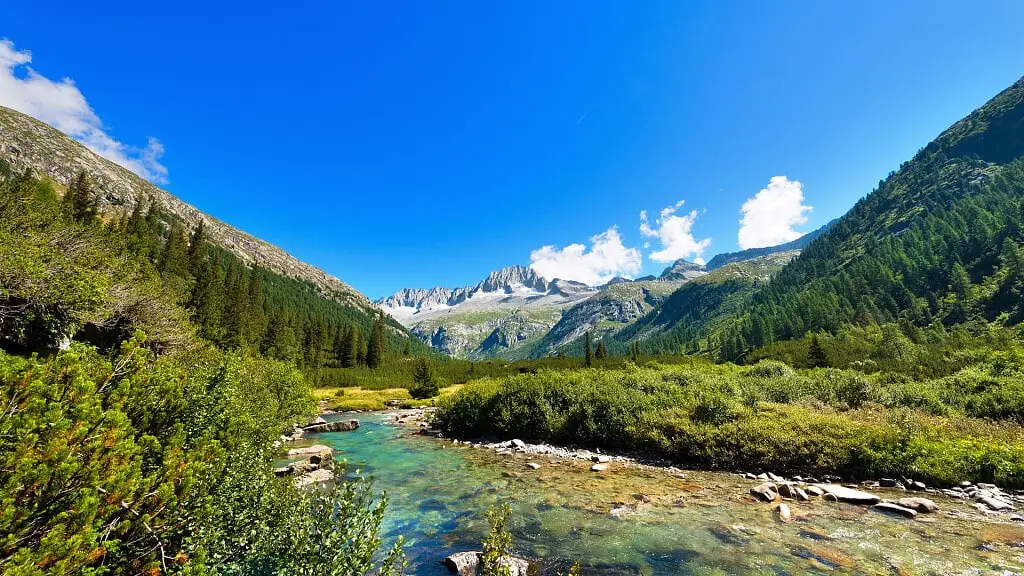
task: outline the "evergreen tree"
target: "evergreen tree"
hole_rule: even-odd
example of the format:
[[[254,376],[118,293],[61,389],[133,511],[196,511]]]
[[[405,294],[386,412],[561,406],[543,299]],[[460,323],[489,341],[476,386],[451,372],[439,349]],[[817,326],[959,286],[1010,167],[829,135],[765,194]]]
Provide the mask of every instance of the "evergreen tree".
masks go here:
[[[172,225],[171,230],[162,252],[158,268],[165,280],[173,278],[186,278],[189,272],[188,245],[183,227],[179,222],[175,221]]]
[[[243,319],[243,340],[242,345],[250,350],[254,350],[262,340],[267,327],[267,321],[264,306],[264,298],[262,286],[262,272],[255,264],[249,271],[248,285],[245,293],[246,303]]]
[[[335,353],[339,366],[343,368],[350,368],[356,366],[358,362],[358,345],[356,333],[356,326],[352,323],[348,323],[339,332],[341,335],[336,345]]]
[[[199,268],[192,294],[191,303],[195,321],[199,327],[201,336],[215,343],[220,343],[224,338],[223,323],[225,291],[225,278],[221,267],[207,259]]]
[[[808,365],[813,368],[826,367],[829,365],[827,355],[819,340],[818,334],[812,335],[808,353]]]
[[[383,324],[384,320],[382,315],[375,319],[372,326],[370,338],[367,346],[366,359],[367,366],[372,369],[376,369],[382,364],[386,349],[384,330]]]
[[[585,367],[591,367],[593,363],[593,352],[592,347],[591,334],[589,330],[585,334]]]
[[[599,341],[595,352],[595,357],[598,359],[602,359],[608,357],[607,349],[603,339]]]
[[[84,171],[79,171],[75,178],[69,183],[68,189],[64,196],[63,207],[65,214],[75,221],[83,223],[89,223],[94,221],[97,215],[98,201],[89,179]]]
[[[127,221],[125,228],[127,245],[130,251],[139,257],[146,258],[150,255],[150,245],[151,235],[143,207],[143,201],[140,199],[135,205],[132,212]]]
[[[204,220],[201,218],[199,222],[193,230],[189,243],[188,256],[189,265],[191,273],[196,276],[199,270],[208,259],[207,245],[208,239],[206,234]]]
[[[423,399],[435,396],[439,393],[439,387],[436,381],[432,365],[427,357],[422,356],[417,358],[413,373],[413,384],[409,389],[410,395],[415,399]]]
[[[356,353],[356,363],[359,365],[365,365],[367,361],[368,350],[365,341],[362,330],[357,328],[355,332],[354,345]]]

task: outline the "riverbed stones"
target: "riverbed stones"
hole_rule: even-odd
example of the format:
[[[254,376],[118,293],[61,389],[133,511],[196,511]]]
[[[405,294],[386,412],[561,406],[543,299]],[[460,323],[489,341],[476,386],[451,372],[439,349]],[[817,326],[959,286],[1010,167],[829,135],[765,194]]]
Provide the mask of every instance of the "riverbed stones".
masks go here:
[[[462,576],[476,576],[481,570],[481,561],[482,553],[479,551],[467,551],[453,554],[445,558],[442,562],[452,572]],[[529,562],[524,559],[516,557],[508,557],[503,560],[502,564],[507,567],[510,576],[527,576],[529,569]]]
[[[766,482],[750,489],[750,494],[759,500],[766,502],[774,501],[777,497],[778,493],[778,488],[773,482]]]
[[[833,484],[818,484],[817,486],[822,489],[825,493],[833,496],[839,501],[852,504],[867,505],[873,505],[880,502],[881,498],[873,494],[842,486]]]
[[[895,503],[887,501],[877,503],[873,507],[873,509],[888,514],[902,516],[906,518],[913,518],[917,515],[917,511],[907,507],[901,506]]]
[[[359,421],[354,419],[349,420],[342,420],[334,422],[313,423],[301,428],[305,433],[316,433],[339,432],[356,430],[359,426]]]
[[[591,461],[598,463],[607,463],[611,462],[611,458],[606,455],[595,454],[591,456]]]
[[[914,510],[920,513],[934,513],[939,511],[938,506],[931,499],[919,497],[914,497],[910,498],[902,498],[897,501],[897,504],[902,507]]]
[[[980,493],[974,497],[979,503],[984,505],[989,509],[998,512],[1015,510],[1014,506],[1008,502],[1000,498],[985,494]]]
[[[826,493],[818,486],[812,485],[806,488],[806,493],[812,496],[820,497]]]
[[[524,449],[528,446],[523,440],[519,439],[514,439],[509,442],[509,447],[520,450]]]

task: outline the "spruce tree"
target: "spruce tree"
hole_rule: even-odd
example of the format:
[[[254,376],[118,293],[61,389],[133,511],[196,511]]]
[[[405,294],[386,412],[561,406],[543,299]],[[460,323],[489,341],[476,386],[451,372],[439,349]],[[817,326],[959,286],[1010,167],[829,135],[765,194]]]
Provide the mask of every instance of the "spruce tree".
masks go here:
[[[827,355],[819,340],[818,335],[816,334],[812,336],[808,353],[808,365],[813,368],[826,367],[829,365]]]
[[[385,337],[383,326],[383,318],[382,316],[375,319],[372,326],[370,338],[367,346],[366,361],[367,366],[372,369],[378,368],[382,364],[386,346],[384,342]]]
[[[606,358],[608,355],[607,349],[605,345],[603,338],[602,340],[598,342],[595,353],[595,358],[600,359]]]
[[[189,275],[188,246],[183,227],[179,222],[175,221],[172,225],[171,230],[162,252],[158,268],[165,280],[172,278],[185,278]]]
[[[79,223],[91,223],[96,219],[98,202],[90,181],[84,171],[79,171],[75,178],[70,182],[63,201],[63,209],[66,215]]]
[[[250,270],[245,297],[247,301],[243,318],[243,346],[253,349],[262,341],[267,325],[266,315],[264,309],[264,300],[262,288],[262,272],[255,264]]]
[[[593,352],[592,347],[591,334],[589,330],[585,334],[585,366],[590,368],[593,364]]]
[[[206,245],[208,241],[205,229],[204,219],[200,219],[199,223],[193,230],[189,243],[188,254],[189,268],[193,275],[197,275],[199,270],[208,259],[208,253]]]
[[[223,326],[224,302],[226,289],[223,271],[219,265],[207,260],[200,266],[196,279],[191,300],[195,320],[199,328],[201,336],[215,343],[220,343],[224,338]]]
[[[125,229],[126,239],[127,246],[132,253],[138,256],[145,258],[149,256],[150,252],[150,240],[151,236],[143,207],[143,202],[141,198],[135,205],[132,212],[127,221]]]
[[[336,349],[337,360],[341,368],[350,368],[356,366],[358,362],[358,346],[356,332],[356,327],[353,323],[349,323],[340,331],[342,335]]]
[[[357,328],[355,332],[354,347],[356,354],[356,364],[361,365],[365,364],[367,359],[367,348],[362,330]]]

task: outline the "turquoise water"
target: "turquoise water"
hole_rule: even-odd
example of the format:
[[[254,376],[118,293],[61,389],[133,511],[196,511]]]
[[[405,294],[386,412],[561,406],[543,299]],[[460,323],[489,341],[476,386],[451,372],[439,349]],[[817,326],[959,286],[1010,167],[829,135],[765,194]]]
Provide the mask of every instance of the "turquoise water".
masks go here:
[[[796,519],[791,524],[777,521],[770,505],[754,503],[746,494],[752,483],[730,474],[687,472],[684,479],[663,472],[614,464],[609,472],[592,473],[588,463],[496,455],[491,451],[414,435],[411,430],[390,425],[382,414],[358,414],[362,425],[357,431],[319,435],[312,440],[329,445],[355,469],[374,478],[376,490],[387,490],[389,504],[385,521],[386,544],[404,534],[411,563],[409,573],[431,576],[448,573],[439,560],[455,551],[478,549],[488,527],[484,515],[489,506],[510,500],[514,510],[512,527],[517,554],[539,561],[542,574],[553,574],[578,558],[585,574],[1024,574],[1024,527],[949,516],[947,509],[977,515],[966,503],[936,498],[945,513],[911,520],[890,517],[862,507],[822,502],[791,505]],[[524,467],[527,461],[539,462],[541,469],[535,472]]]

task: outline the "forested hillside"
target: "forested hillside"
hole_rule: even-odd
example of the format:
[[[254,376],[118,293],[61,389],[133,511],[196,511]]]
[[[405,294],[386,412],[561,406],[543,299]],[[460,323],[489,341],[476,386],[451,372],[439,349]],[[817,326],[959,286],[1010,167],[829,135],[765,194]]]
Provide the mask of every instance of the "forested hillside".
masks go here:
[[[754,292],[749,304],[731,312],[726,322],[696,324],[680,345],[690,350],[700,349],[727,359],[741,359],[751,350],[778,340],[798,338],[810,332],[834,332],[850,324],[864,325],[897,321],[919,327],[938,321],[948,325],[985,321],[1014,325],[1023,319],[1021,304],[1023,256],[1024,161],[1018,160],[1024,152],[1024,80],[1020,81],[950,128],[882,182],[764,286]]]

